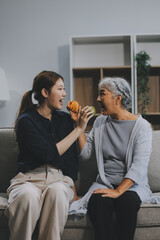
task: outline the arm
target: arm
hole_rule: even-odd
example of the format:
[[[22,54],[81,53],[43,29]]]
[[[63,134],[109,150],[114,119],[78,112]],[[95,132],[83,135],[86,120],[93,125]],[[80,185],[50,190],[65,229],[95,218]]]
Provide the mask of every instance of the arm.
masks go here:
[[[83,131],[79,136],[77,140],[78,144],[79,152],[81,152],[87,140],[85,135],[85,131]],[[75,123],[76,127],[79,123],[79,122],[81,107],[79,107],[79,111],[75,113],[71,111],[69,111],[72,119]]]
[[[124,178],[129,178],[133,180],[136,184],[142,184],[140,185],[146,184],[147,179],[148,165],[150,157],[152,150],[152,132],[151,128],[149,124],[144,122],[144,124],[139,130],[136,137],[135,142],[133,145],[133,149],[134,150],[130,149],[132,156],[132,161]]]
[[[60,155],[60,156],[74,143],[81,133],[82,133],[83,129],[79,127],[76,127],[71,133],[62,140],[56,144],[58,151]]]
[[[78,138],[77,143],[78,141],[79,152],[81,152],[87,140],[85,134],[85,132],[82,132]]]
[[[93,114],[88,107],[84,107],[86,108],[82,109],[78,124],[76,128],[67,136],[62,140],[56,144],[59,154],[62,155],[76,140],[79,136],[80,147],[81,149],[84,145],[86,140],[85,136],[84,131],[88,122],[91,117],[93,117]]]

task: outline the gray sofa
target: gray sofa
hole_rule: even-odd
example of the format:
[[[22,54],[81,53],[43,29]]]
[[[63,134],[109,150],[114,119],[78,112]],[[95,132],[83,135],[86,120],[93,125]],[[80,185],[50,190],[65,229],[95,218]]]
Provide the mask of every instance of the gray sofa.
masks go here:
[[[16,172],[17,146],[13,129],[0,129],[0,240],[8,240],[9,238],[8,219],[4,216],[4,212],[7,195],[5,194],[6,190],[9,185],[10,179],[15,176]],[[136,229],[135,240],[160,240],[160,204],[145,204],[141,206],[138,215],[137,227]],[[63,234],[62,240],[94,240],[94,234],[92,226],[89,220],[88,215],[86,217],[77,222],[73,222],[72,217],[69,217]],[[154,193],[160,195],[160,131],[153,131],[153,150],[150,161],[148,175],[151,188]],[[97,171],[96,168],[96,163],[91,160],[84,162],[85,161],[80,162],[79,167],[79,179],[76,183],[76,186],[78,194],[81,195],[85,194],[87,190],[96,176]],[[34,233],[33,239],[36,239],[37,231],[36,229]]]

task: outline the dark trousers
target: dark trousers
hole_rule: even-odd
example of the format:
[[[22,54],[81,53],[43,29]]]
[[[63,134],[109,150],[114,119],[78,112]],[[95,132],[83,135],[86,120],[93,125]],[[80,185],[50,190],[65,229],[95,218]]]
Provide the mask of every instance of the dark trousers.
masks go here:
[[[101,194],[92,194],[88,204],[88,213],[95,230],[95,239],[98,240],[133,240],[136,226],[137,217],[137,213],[140,207],[141,200],[140,199],[136,192],[132,191],[127,191],[118,198],[112,198],[102,197]],[[116,214],[116,219],[117,220],[113,221],[113,212],[117,213]]]

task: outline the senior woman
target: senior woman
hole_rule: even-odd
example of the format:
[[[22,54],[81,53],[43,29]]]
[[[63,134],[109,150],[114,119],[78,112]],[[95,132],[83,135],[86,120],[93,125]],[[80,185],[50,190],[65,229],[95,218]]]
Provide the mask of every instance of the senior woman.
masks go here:
[[[99,92],[98,101],[100,105],[102,115],[98,117],[95,121],[87,141],[83,132],[78,139],[82,159],[89,159],[93,153],[97,161],[98,171],[98,175],[96,180],[83,198],[72,203],[69,214],[73,214],[79,216],[84,216],[87,211],[95,230],[95,240],[133,240],[136,226],[137,214],[141,203],[152,194],[148,183],[147,172],[148,164],[152,148],[152,131],[149,123],[140,115],[136,115],[129,112],[128,109],[131,105],[131,92],[130,87],[126,80],[119,78],[105,78],[99,82]],[[116,222],[113,221],[113,212],[116,212]]]

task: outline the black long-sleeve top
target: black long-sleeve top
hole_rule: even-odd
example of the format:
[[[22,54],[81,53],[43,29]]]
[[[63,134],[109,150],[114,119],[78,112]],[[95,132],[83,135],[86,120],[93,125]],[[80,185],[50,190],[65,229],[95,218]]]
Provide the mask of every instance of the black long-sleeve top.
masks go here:
[[[72,145],[61,157],[55,144],[63,139],[74,129],[74,125],[72,120],[69,114],[62,111],[55,111],[52,113],[52,117],[51,121],[41,115],[34,109],[22,115],[18,120],[16,130],[17,140],[19,148],[18,165],[18,172],[20,171],[24,173],[34,169],[42,165],[46,164],[50,164],[54,167],[62,170],[63,174],[68,176],[75,180],[77,179],[78,165],[78,155],[76,143],[72,144]]]

